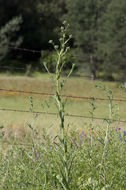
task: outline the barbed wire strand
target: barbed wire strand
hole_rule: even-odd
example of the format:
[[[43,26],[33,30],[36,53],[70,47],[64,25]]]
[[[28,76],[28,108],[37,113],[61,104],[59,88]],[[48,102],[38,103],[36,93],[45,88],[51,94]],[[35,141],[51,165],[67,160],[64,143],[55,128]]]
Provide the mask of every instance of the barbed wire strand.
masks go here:
[[[5,111],[14,112],[18,112],[27,113],[36,114],[51,115],[57,115],[58,117],[58,113],[47,112],[37,111],[23,110],[12,109],[6,108],[0,108],[0,111]],[[65,114],[65,117],[70,117],[81,118],[92,119],[92,117],[90,116],[79,115],[73,114]],[[109,120],[109,118],[103,118],[97,117],[93,117],[94,120]],[[117,122],[126,123],[126,121],[124,120],[114,120],[112,121]]]
[[[42,52],[42,50],[36,50],[25,48],[19,48],[14,46],[10,46],[7,48],[20,51],[24,52],[22,51],[27,52],[29,52],[34,54],[37,53],[41,54]],[[84,57],[83,56],[79,56],[71,55],[71,57],[77,58],[78,57],[80,61],[84,61]],[[88,78],[92,78],[92,76],[84,76],[76,75],[72,75],[75,76]],[[115,81],[119,82],[123,82],[120,80],[115,80]],[[17,68],[14,69],[17,70]],[[22,68],[19,69],[22,70]],[[23,67],[23,69],[24,69],[24,68]]]
[[[33,50],[25,48],[20,48],[13,46],[9,46],[8,48],[10,49],[22,51],[29,52],[34,54],[35,53],[40,53],[41,55],[41,51],[39,50]]]
[[[7,48],[20,51],[24,52],[22,51],[32,53],[34,54],[37,53],[42,54],[42,51],[44,50],[36,50],[25,48],[19,48],[14,46],[10,46]],[[71,57],[73,57],[77,58],[78,56],[79,59],[82,58],[80,59],[84,61],[84,57],[83,56],[79,56],[71,55]]]
[[[36,92],[32,91],[15,90],[10,89],[6,89],[0,88],[0,91],[11,92],[18,93],[33,94],[41,95],[48,96],[54,96],[54,94],[52,93]],[[108,101],[108,99],[106,98],[93,97],[79,96],[65,95],[61,95],[61,97],[68,98],[76,99],[80,99],[93,100],[91,99],[103,101]],[[122,102],[126,102],[126,99],[113,98],[112,100],[115,101]]]
[[[1,69],[8,69],[13,70],[11,69],[20,70],[26,70],[26,68],[20,67],[21,68],[10,66],[12,67],[8,66],[0,66]]]

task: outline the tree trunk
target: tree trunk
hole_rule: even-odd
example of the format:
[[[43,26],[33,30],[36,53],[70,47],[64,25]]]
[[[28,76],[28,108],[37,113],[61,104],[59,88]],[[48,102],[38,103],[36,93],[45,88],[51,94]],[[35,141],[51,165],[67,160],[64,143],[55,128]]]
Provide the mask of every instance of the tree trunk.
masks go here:
[[[94,80],[96,79],[96,67],[95,63],[93,59],[93,57],[94,56],[90,55],[90,61],[91,75],[91,79]]]
[[[126,71],[124,74],[124,85],[126,89]]]

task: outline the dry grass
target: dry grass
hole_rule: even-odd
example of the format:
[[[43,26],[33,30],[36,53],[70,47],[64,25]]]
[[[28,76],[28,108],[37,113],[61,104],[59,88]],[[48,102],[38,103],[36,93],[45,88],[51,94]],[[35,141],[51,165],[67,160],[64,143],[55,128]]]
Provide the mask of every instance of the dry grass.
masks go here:
[[[87,80],[80,78],[71,77],[67,83],[62,93],[66,95],[85,96],[92,96],[106,98],[105,94],[100,90],[95,88],[94,86],[99,83],[105,85],[113,90],[114,96],[116,98],[126,98],[126,94],[121,90],[118,87],[119,84],[114,82],[105,82],[93,81]],[[53,93],[52,83],[49,77],[45,74],[35,78],[24,77],[18,76],[9,76],[11,77],[1,76],[0,79],[0,88],[10,89],[17,90],[32,91]],[[34,122],[34,117],[31,113],[26,113],[6,112],[0,111],[0,124],[6,126],[7,132],[9,137],[12,133],[15,135],[20,136],[24,136],[25,130],[23,130],[27,128],[28,124]],[[30,104],[29,97],[31,94],[22,94],[11,92],[0,91],[0,108],[8,108],[26,110],[30,110]],[[66,113],[73,114],[89,116],[90,104],[89,106],[90,101],[78,99],[71,99],[73,98],[67,100],[66,109]],[[57,134],[57,127],[59,122],[56,116],[44,115],[39,115],[35,121],[35,125],[38,129],[45,128],[53,134]],[[32,94],[33,98],[34,102],[34,111],[39,111],[56,112],[56,108],[52,100],[51,101],[47,97],[38,95]],[[80,118],[66,117],[66,125],[70,124],[71,127],[76,129],[83,128],[88,125],[84,124],[90,120],[88,119]],[[96,101],[97,108],[95,114],[96,117],[108,117],[108,108],[107,101],[101,102],[103,101]],[[121,119],[126,120],[126,103],[119,103],[120,107]],[[98,125],[101,121],[96,119],[95,123]],[[126,127],[126,124],[122,124],[122,126]],[[9,127],[12,123],[13,127]],[[46,102],[48,102],[49,108]]]

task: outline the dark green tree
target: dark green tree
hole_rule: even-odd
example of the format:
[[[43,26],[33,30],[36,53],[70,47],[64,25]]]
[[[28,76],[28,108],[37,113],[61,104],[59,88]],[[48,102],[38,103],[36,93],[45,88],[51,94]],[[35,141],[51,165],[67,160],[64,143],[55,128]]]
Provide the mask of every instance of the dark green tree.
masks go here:
[[[11,19],[17,16],[17,15],[21,15],[23,21],[21,25],[21,29],[19,33],[16,35],[20,35],[23,36],[23,42],[21,46],[23,48],[33,49],[40,50],[45,50],[50,48],[48,42],[51,38],[52,39],[56,42],[59,25],[61,25],[60,19],[63,11],[65,10],[61,8],[65,5],[63,0],[56,1],[58,0],[28,0],[30,1],[22,0],[1,0],[0,3],[0,15],[1,13],[0,22],[0,28],[4,26]],[[19,57],[18,55],[20,54],[14,53],[14,50],[11,54],[13,59],[21,59],[22,63],[24,60],[24,64],[27,64],[30,60],[30,64],[32,59],[33,62],[39,60],[40,56],[40,54],[33,54],[25,52],[21,53]],[[36,65],[37,67],[37,64],[33,64]]]
[[[102,21],[100,25],[100,37],[98,46],[99,52],[99,57],[103,60],[102,69],[111,77],[113,73],[117,73],[121,75],[122,72],[123,74],[124,81],[126,81],[126,1],[120,0],[111,0],[111,1],[103,17],[102,16]]]
[[[20,25],[22,21],[22,18],[20,17],[16,17],[14,18],[2,27],[0,29],[0,61],[3,60],[8,52],[8,47],[13,45],[14,46],[19,46],[21,44],[22,40],[22,38],[20,37],[17,38],[16,36],[16,32],[18,32],[20,28]]]
[[[60,1],[54,0],[28,0],[30,1],[22,0],[23,1],[17,0],[11,0],[7,1],[1,0],[0,5],[1,18],[0,19],[0,26],[2,26],[6,23],[11,19],[18,15],[22,16],[23,21],[20,33],[24,38],[24,40],[22,46],[26,47],[27,48],[33,48],[37,49],[44,48],[48,48],[48,40],[56,38],[56,34],[58,26],[59,24],[60,26],[60,19],[62,11],[63,1],[61,0]]]
[[[98,70],[100,62],[98,56],[98,49],[99,33],[100,23],[102,16],[103,16],[107,6],[110,1],[106,0],[87,0],[89,1],[83,0],[73,0],[75,1],[70,0],[66,0],[66,6],[68,11],[66,15],[66,17],[70,23],[75,42],[75,47],[79,48],[79,52],[81,52],[81,56],[83,55],[84,59],[83,63],[84,62],[89,68],[94,80],[96,77],[96,71]]]

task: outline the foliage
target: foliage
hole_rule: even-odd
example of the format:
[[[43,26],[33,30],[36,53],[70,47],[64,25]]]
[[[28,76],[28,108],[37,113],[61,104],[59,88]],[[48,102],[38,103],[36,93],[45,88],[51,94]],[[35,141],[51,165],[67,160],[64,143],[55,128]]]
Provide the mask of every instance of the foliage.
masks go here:
[[[56,52],[55,51],[43,50],[41,54],[40,62],[41,66],[43,69],[44,72],[43,63],[45,62],[47,64],[48,68],[50,71],[50,72],[54,73],[55,71],[55,67],[57,56]],[[76,58],[74,56],[74,50],[70,50],[67,54],[65,58],[63,59],[65,59],[65,63],[66,63],[63,68],[63,71],[67,71],[71,68],[73,63],[76,63]],[[78,68],[76,65],[76,69]]]
[[[20,37],[17,38],[16,36],[16,32],[18,32],[20,28],[20,24],[22,23],[22,18],[20,17],[15,17],[4,26],[0,29],[0,60],[2,60],[6,55],[8,51],[8,47],[12,45],[15,46],[19,46],[21,44],[22,40],[22,38]]]
[[[75,0],[74,2],[71,0],[67,0],[66,5],[68,11],[66,15],[67,18],[71,24],[71,32],[72,30],[75,42],[74,44],[79,48],[78,55],[83,56],[84,58],[82,64],[90,68],[90,71],[96,78],[97,72],[101,71],[104,73],[104,77],[109,80],[113,79],[112,73],[115,72],[121,71],[125,73],[125,46],[125,24],[125,2],[117,0],[116,1],[112,0],[109,1],[93,0],[86,1],[82,0],[81,1]],[[82,52],[80,55],[80,50]]]
[[[103,61],[104,59],[104,62],[101,69],[105,71],[111,78],[112,76],[113,71],[118,72],[118,71],[122,71],[124,74],[125,77],[125,58],[126,46],[125,39],[126,41],[125,34],[125,28],[126,24],[125,17],[125,8],[126,6],[125,1],[121,0],[121,1],[116,0],[116,1],[111,0],[107,7],[107,8],[104,15],[103,16],[100,23],[100,37],[98,45],[98,55],[100,59],[100,56]]]
[[[87,131],[81,130],[69,130],[69,126],[67,127],[65,123],[65,110],[66,100],[62,99],[61,93],[66,81],[69,77],[73,70],[74,66],[71,69],[65,81],[61,76],[62,70],[65,64],[65,57],[69,47],[66,43],[71,39],[71,35],[67,36],[66,32],[69,26],[65,21],[61,29],[60,45],[55,45],[51,39],[50,43],[54,46],[57,56],[55,68],[55,75],[51,74],[46,64],[45,67],[48,73],[53,80],[55,92],[54,98],[58,113],[58,117],[60,121],[59,129],[59,133],[54,137],[49,136],[43,128],[41,135],[35,128],[35,123],[29,124],[28,125],[31,131],[31,135],[29,140],[29,144],[25,144],[25,140],[22,144],[16,144],[21,141],[16,137],[11,139],[11,148],[7,143],[4,133],[4,126],[0,126],[0,137],[2,148],[0,152],[1,163],[0,166],[0,190],[9,189],[20,189],[24,190],[39,189],[75,190],[100,190],[113,189],[117,190],[126,188],[126,155],[125,151],[126,147],[126,130],[121,129],[118,121],[118,126],[114,126],[113,122],[116,116],[115,109],[115,105],[113,102],[113,93],[111,89],[101,85],[96,86],[106,93],[107,97],[108,97],[109,117],[104,119],[100,126],[94,123],[94,113],[97,108],[95,104],[95,98],[92,98],[90,111],[91,119],[90,123],[84,124]],[[30,95],[30,110],[34,117],[34,119],[39,116],[34,114],[34,104],[33,99]],[[103,128],[103,123],[105,123],[105,128]],[[6,150],[4,144],[6,141]]]
[[[95,80],[96,77],[96,70],[98,70],[98,60],[99,60],[97,56],[97,45],[99,36],[99,25],[100,19],[101,19],[104,12],[104,8],[101,12],[102,7],[104,6],[105,2],[100,0],[90,0],[86,1],[82,0],[81,1],[75,0],[74,2],[71,0],[67,0],[66,3],[68,11],[68,12],[66,15],[66,16],[68,20],[71,24],[71,30],[73,33],[73,34],[75,41],[75,45],[77,45],[77,47],[82,50],[82,53],[84,61],[83,62],[88,63],[87,67],[88,66]],[[80,50],[78,52],[78,57],[80,54]]]
[[[84,131],[71,131],[68,138],[68,151],[74,151],[75,155],[74,161],[72,165],[71,172],[71,177],[70,188],[74,190],[78,189],[81,190],[92,189],[96,190],[96,189],[100,190],[105,188],[118,190],[119,189],[125,189],[126,185],[126,164],[125,166],[126,158],[125,150],[126,146],[126,132],[118,127],[111,129],[108,135],[106,153],[106,187],[104,187],[104,178],[103,173],[100,173],[101,162],[104,146],[103,140],[105,135],[105,131],[100,129],[94,131],[93,136],[94,141],[93,144],[93,149],[91,149],[90,142],[91,134]],[[41,140],[34,139],[35,143],[28,146],[22,145],[16,145],[16,141],[12,146],[12,148],[8,148],[6,152],[0,153],[1,162],[0,169],[0,188],[3,189],[25,189],[29,190],[33,188],[36,189],[62,189],[59,184],[57,178],[60,180],[58,166],[62,167],[60,157],[61,153],[59,148],[60,144],[57,145],[54,140],[43,131]],[[101,182],[99,184],[99,178],[101,178]]]
[[[50,38],[52,39],[56,38],[57,28],[59,21],[58,16],[59,18],[61,8],[59,6],[60,3],[55,0],[50,1],[46,0],[34,0],[36,1],[31,0],[27,1],[23,0],[22,1],[18,0],[10,0],[6,2],[2,0],[0,8],[0,12],[3,13],[1,18],[0,19],[0,26],[2,26],[10,20],[10,18],[16,17],[17,15],[21,15],[23,20],[22,26],[20,32],[24,39],[22,46],[26,48],[35,49],[47,49],[48,47],[48,42]]]
[[[11,0],[7,1],[1,0],[0,3],[0,10],[1,14],[0,21],[0,28],[2,28],[12,19],[21,14],[23,21],[21,25],[20,32],[16,33],[15,38],[18,39],[21,35],[23,39],[22,47],[32,49],[41,50],[45,50],[49,53],[52,49],[48,43],[49,39],[53,39],[57,44],[57,33],[59,36],[59,31],[58,27],[61,23],[64,18],[71,24],[71,30],[73,34],[73,39],[69,42],[72,49],[77,50],[77,66],[81,70],[89,70],[92,75],[94,79],[98,76],[104,79],[114,80],[113,74],[121,73],[121,79],[126,80],[125,70],[125,59],[126,45],[125,28],[126,24],[125,18],[126,6],[124,0],[87,0],[89,1],[81,0],[51,0],[53,1],[45,0],[31,0],[27,1]],[[41,55],[38,53],[34,53],[23,51],[19,52],[11,51],[9,59],[16,59],[21,60],[22,65],[25,66],[32,60],[32,61],[36,62],[36,68],[40,66],[39,62]],[[0,48],[2,56],[7,50]],[[2,38],[2,43],[5,44],[7,40]],[[68,61],[69,66],[67,67],[70,68],[71,66],[71,61]],[[47,55],[47,59],[51,59],[50,56],[52,55]],[[5,56],[6,59],[8,63],[7,55]],[[53,71],[53,66],[50,65],[50,66]],[[33,62],[31,66],[35,65]]]
[[[61,78],[61,76],[65,63],[66,65],[65,58],[67,53],[70,48],[67,44],[72,37],[72,35],[68,35],[67,37],[67,33],[69,26],[65,20],[63,23],[63,26],[61,26],[61,33],[60,37],[59,42],[60,45],[55,45],[53,41],[51,40],[50,39],[49,43],[52,44],[56,52],[55,74],[55,76],[53,77],[50,72],[48,67],[47,66],[45,62],[44,65],[47,71],[52,78],[52,79],[54,83],[55,93],[54,98],[58,112],[59,117],[60,121],[60,127],[59,125],[60,130],[60,134],[61,135],[57,136],[59,143],[60,144],[56,143],[57,147],[56,148],[59,152],[60,163],[56,163],[58,167],[59,173],[56,177],[61,187],[61,188],[65,190],[70,189],[71,174],[71,170],[73,159],[72,153],[69,149],[68,143],[67,134],[65,131],[66,128],[65,125],[64,121],[65,117],[65,107],[66,101],[63,100],[61,96],[61,93],[65,83],[71,74],[74,68],[74,65],[72,65],[72,67],[66,79],[65,80]]]

